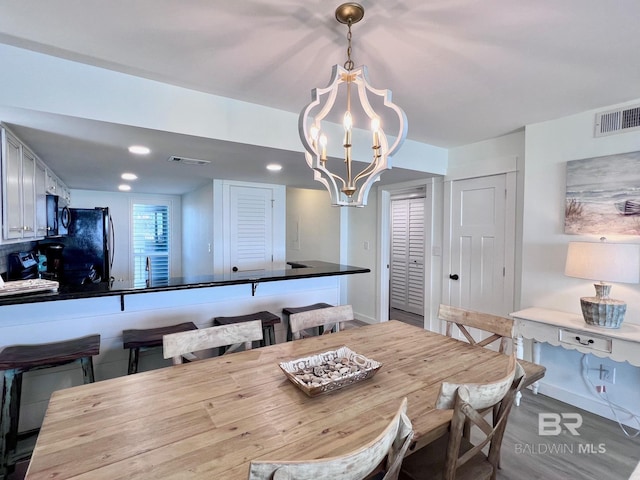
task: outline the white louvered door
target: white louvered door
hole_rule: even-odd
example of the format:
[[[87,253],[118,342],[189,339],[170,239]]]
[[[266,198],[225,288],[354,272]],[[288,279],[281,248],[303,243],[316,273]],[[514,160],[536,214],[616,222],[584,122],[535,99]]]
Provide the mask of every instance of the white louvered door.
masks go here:
[[[230,264],[233,272],[252,272],[270,269],[273,261],[273,216],[272,211],[273,189],[269,188],[252,187],[231,185],[229,190],[230,196],[230,208],[229,212],[230,228]]]
[[[424,316],[424,198],[411,198],[405,199],[391,200],[391,225],[392,235],[391,244],[390,289],[390,307]]]

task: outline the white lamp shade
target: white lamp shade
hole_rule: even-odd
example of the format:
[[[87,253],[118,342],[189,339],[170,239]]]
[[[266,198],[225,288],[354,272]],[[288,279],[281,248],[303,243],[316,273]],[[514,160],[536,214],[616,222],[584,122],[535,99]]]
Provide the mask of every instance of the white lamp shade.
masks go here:
[[[619,283],[640,283],[640,244],[623,244],[599,242],[569,242],[568,247],[565,270],[565,275],[578,278]]]

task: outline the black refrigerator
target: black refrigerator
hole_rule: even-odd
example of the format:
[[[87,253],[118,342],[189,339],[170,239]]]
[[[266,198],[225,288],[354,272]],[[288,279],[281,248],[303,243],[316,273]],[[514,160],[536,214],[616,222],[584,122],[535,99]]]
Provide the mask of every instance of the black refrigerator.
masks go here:
[[[113,224],[107,207],[97,207],[93,209],[69,208],[68,232],[66,236],[56,239],[55,243],[42,244],[46,252],[48,267],[48,271],[55,270],[55,275],[62,284],[75,285],[94,283],[110,282],[111,270],[113,259],[114,232]]]

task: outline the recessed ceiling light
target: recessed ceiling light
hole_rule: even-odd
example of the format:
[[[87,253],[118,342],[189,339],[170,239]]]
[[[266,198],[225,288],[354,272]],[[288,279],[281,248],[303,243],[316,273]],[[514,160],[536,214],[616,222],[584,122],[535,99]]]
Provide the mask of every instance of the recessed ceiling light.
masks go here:
[[[130,181],[135,180],[138,178],[136,174],[132,173],[123,173],[120,177],[124,180],[128,180]]]
[[[270,164],[266,166],[267,169],[271,171],[280,171],[282,168],[282,166],[278,164]]]
[[[150,153],[150,149],[147,147],[138,145],[134,145],[129,147],[129,152],[132,153],[141,155],[145,155]]]
[[[122,184],[118,186],[118,189],[121,191],[129,191],[131,190],[131,186],[126,184]]]

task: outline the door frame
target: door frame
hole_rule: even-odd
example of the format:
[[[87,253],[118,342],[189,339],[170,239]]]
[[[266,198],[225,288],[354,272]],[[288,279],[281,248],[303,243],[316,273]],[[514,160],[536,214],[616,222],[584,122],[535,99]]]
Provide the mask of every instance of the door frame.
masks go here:
[[[452,183],[479,178],[491,177],[501,175],[505,175],[505,221],[504,266],[505,270],[504,277],[503,303],[500,307],[500,311],[490,312],[499,315],[507,315],[515,310],[516,278],[515,274],[516,258],[516,215],[517,211],[516,200],[517,175],[515,171],[486,175],[481,175],[465,178],[446,179],[444,183],[444,222],[443,235],[445,248],[443,254],[443,268],[441,280],[442,284],[442,298],[450,298],[448,287],[448,273],[451,262],[451,224],[452,202]],[[439,331],[443,331],[443,322],[441,322]]]
[[[408,190],[424,187],[425,203],[424,269],[425,273],[424,290],[424,328],[431,328],[433,315],[432,298],[440,298],[440,286],[436,279],[440,277],[441,264],[440,259],[441,245],[440,241],[441,231],[441,205],[442,177],[434,177],[378,187],[378,220],[377,230],[378,242],[376,278],[377,291],[376,300],[376,317],[381,323],[389,320],[390,291],[389,293],[391,242],[390,230],[391,226],[391,196]]]
[[[411,275],[412,265],[411,260],[411,240],[412,230],[410,221],[411,217],[412,205],[421,204],[424,211],[426,193],[424,188],[409,191],[391,195],[390,208],[391,213],[390,232],[391,236],[390,273],[390,277],[393,272],[394,262],[393,248],[395,235],[394,232],[395,221],[394,206],[398,202],[404,202],[404,220],[407,233],[407,237],[406,250],[403,259],[405,264],[404,279],[404,290],[402,294],[404,298],[401,303],[404,308],[399,309],[411,313],[414,308],[420,316],[424,316],[424,287],[420,299],[423,306],[420,308],[410,306],[410,290],[409,286]],[[425,230],[423,213],[422,217],[423,243],[421,266],[423,270],[422,281],[424,286],[425,277],[424,268],[425,257],[424,242],[425,244],[424,235]],[[393,280],[390,279],[390,308],[393,308]]]
[[[273,219],[273,236],[272,240],[273,258],[272,265],[274,269],[285,269],[286,262],[286,186],[274,184],[221,180],[215,179],[213,190],[213,248],[214,274],[223,274],[231,269],[229,254],[230,230],[229,214],[230,204],[230,186],[250,187],[273,190],[273,207],[272,211]]]

